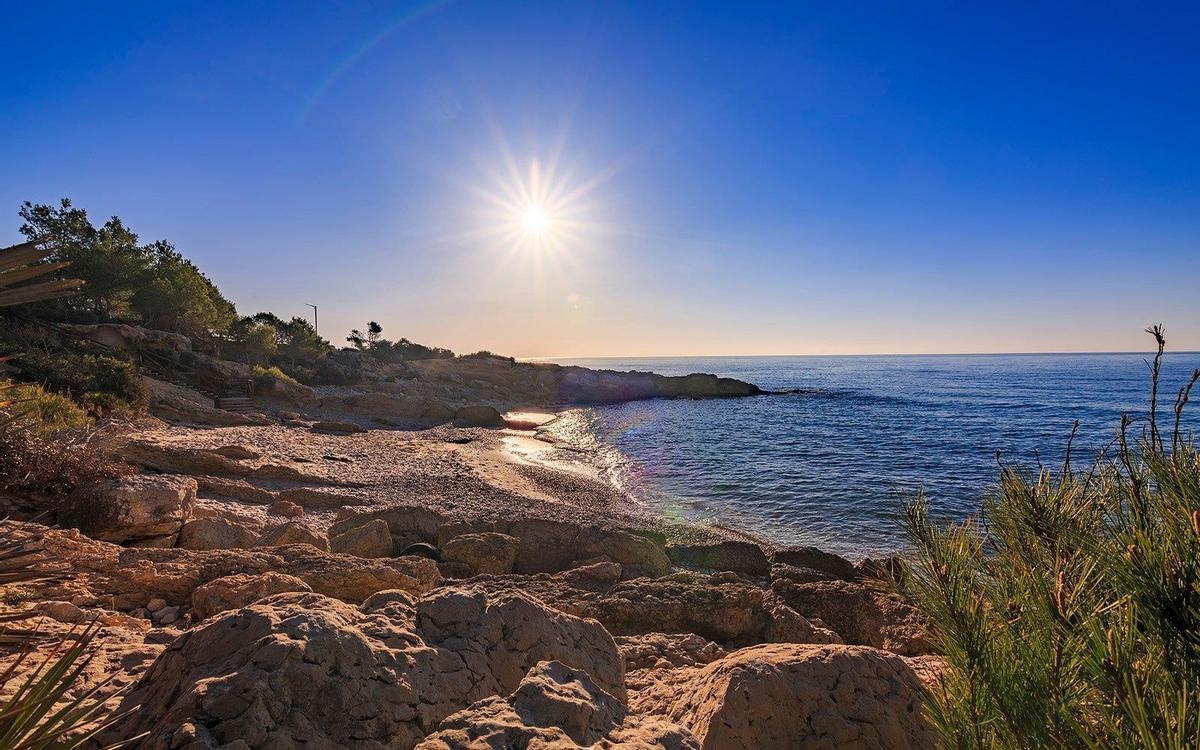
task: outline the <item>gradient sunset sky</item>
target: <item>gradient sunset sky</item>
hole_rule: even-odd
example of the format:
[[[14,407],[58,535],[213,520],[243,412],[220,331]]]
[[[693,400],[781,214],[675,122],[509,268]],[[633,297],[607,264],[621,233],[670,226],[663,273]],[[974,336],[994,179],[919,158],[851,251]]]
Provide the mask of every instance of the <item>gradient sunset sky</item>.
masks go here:
[[[751,354],[1145,350],[1145,325],[1164,322],[1174,349],[1200,349],[1200,10],[1196,3],[869,3],[463,2],[8,3],[0,66],[0,245],[18,241],[19,202],[71,198],[98,222],[117,213],[147,240],[171,239],[248,314],[310,315],[306,302],[319,305],[321,332],[340,345],[348,329],[378,319],[386,334],[470,352],[482,348],[519,356]],[[533,203],[544,208],[545,230],[534,231],[521,220]]]

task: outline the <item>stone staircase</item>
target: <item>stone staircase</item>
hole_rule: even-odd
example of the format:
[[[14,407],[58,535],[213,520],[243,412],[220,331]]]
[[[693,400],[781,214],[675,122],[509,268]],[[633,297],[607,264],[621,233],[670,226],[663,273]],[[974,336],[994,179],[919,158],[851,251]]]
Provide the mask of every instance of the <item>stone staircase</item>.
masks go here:
[[[188,367],[166,353],[148,349],[140,349],[133,352],[139,368],[157,379],[191,390],[211,400],[215,408],[241,413],[260,411],[255,404],[253,381],[228,380]],[[117,354],[116,350],[106,344],[82,336],[64,327],[21,314],[18,319],[26,323],[84,343],[89,347],[105,354]]]
[[[139,366],[159,379],[197,392],[212,400],[215,408],[241,413],[245,413],[258,411],[254,398],[252,381],[236,381],[221,379],[200,372],[176,362],[170,357],[152,351],[140,351],[138,354]]]
[[[228,411],[242,413],[246,413],[259,411],[252,396],[248,395],[231,395],[220,396],[215,399],[215,407]]]

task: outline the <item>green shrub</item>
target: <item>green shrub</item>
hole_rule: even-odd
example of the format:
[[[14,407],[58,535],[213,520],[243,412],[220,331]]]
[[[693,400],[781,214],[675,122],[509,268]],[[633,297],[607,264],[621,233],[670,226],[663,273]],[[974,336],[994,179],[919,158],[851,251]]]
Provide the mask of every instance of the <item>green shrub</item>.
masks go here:
[[[19,417],[35,426],[38,431],[45,432],[82,428],[88,424],[88,415],[70,399],[56,393],[48,392],[36,384],[24,384],[6,388],[4,395],[5,399],[15,401],[12,409]]]
[[[917,555],[897,584],[924,613],[947,664],[945,673],[927,695],[928,716],[941,733],[946,748],[1194,748],[1200,746],[1200,455],[1179,424],[1199,370],[1179,392],[1169,440],[1159,429],[1156,398],[1163,341],[1161,328],[1152,329],[1160,351],[1154,365],[1151,415],[1140,438],[1131,435],[1133,420],[1124,419],[1111,455],[1102,455],[1086,472],[1072,469],[1069,456],[1059,473],[1002,468],[998,492],[986,504],[981,518],[945,528],[931,523],[923,497],[908,506],[905,525]]]
[[[254,377],[259,380],[266,379],[275,379],[289,384],[300,385],[298,381],[282,371],[279,367],[274,366],[266,367],[256,364],[253,368]]]
[[[110,356],[100,356],[67,350],[34,349],[23,354],[15,363],[19,369],[17,376],[22,380],[41,384],[49,391],[72,396],[80,402],[103,409],[95,412],[98,416],[115,416],[136,414],[144,411],[148,397],[137,370],[130,362]]]
[[[2,395],[8,405],[0,407],[0,489],[36,496],[60,496],[68,494],[78,485],[129,473],[131,468],[118,459],[115,445],[118,434],[112,425],[98,429],[91,424],[83,410],[70,400],[60,395],[43,391],[39,386],[27,384],[4,388]]]

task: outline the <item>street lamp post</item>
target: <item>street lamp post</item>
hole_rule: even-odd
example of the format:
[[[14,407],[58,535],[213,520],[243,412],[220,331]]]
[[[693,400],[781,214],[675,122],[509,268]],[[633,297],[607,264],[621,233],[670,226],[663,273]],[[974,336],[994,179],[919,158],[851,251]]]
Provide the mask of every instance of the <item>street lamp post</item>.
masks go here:
[[[310,303],[305,303],[313,309],[314,317],[314,333],[317,333],[319,335],[318,321],[317,314],[317,306]]]

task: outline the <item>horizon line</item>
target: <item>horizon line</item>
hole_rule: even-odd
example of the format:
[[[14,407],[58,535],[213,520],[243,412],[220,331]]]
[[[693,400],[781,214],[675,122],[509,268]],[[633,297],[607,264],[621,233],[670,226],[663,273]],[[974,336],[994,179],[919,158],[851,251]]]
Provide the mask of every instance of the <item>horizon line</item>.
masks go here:
[[[879,353],[817,353],[795,354],[681,354],[659,355],[568,355],[513,357],[521,361],[543,361],[581,359],[690,359],[713,358],[781,358],[820,357],[891,357],[924,356],[950,357],[955,356],[1057,356],[1072,355],[1081,356],[1132,355],[1154,356],[1157,352],[1152,350],[1115,350],[1113,351],[1008,351],[986,352],[901,352]],[[1190,350],[1163,351],[1164,356],[1171,355],[1200,354],[1200,349]]]

